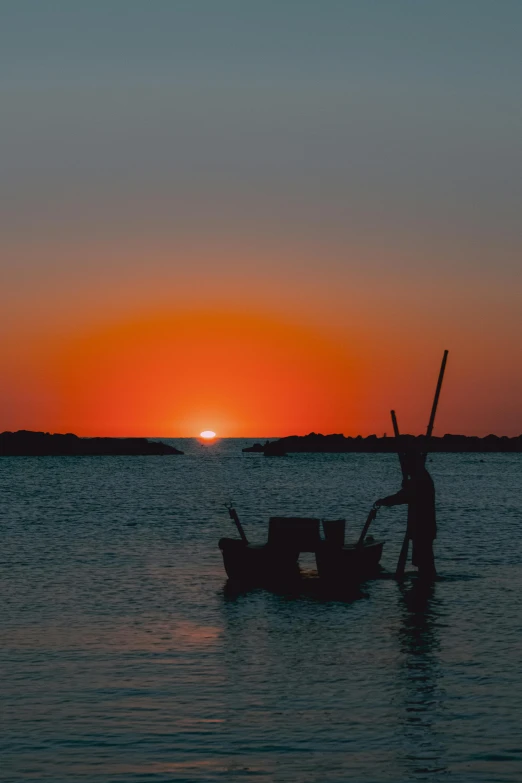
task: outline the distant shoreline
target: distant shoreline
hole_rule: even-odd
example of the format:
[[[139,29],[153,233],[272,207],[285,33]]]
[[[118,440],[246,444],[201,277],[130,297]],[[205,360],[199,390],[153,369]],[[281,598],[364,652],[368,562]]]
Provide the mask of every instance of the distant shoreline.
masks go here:
[[[413,448],[422,452],[475,453],[522,453],[522,436],[513,437],[490,435],[483,437],[446,434],[442,437],[432,437],[405,435],[398,438],[372,435],[365,437],[346,437],[341,434],[325,435],[314,433],[303,436],[288,436],[263,444],[257,443],[242,450],[248,453],[262,453],[266,456],[282,456],[289,453],[396,453]]]
[[[117,456],[182,455],[183,452],[167,444],[142,438],[81,438],[72,433],[62,434],[54,434],[21,430],[16,432],[4,432],[0,434],[0,456]]]

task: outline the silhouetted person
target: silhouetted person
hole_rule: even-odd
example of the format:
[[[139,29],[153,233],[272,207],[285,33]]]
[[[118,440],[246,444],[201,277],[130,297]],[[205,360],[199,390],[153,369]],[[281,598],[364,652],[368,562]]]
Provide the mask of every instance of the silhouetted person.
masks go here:
[[[412,561],[413,565],[417,567],[421,576],[431,578],[436,576],[433,547],[433,542],[436,536],[435,490],[433,481],[425,466],[425,459],[423,455],[417,452],[412,452],[403,456],[403,464],[408,477],[403,483],[401,490],[395,494],[376,501],[376,505],[391,506],[401,504],[408,504],[407,530],[413,544]]]

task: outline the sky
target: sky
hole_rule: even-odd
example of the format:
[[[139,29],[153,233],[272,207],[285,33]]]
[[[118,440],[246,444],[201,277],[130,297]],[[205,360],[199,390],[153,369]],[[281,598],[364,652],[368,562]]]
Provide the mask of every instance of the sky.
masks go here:
[[[522,91],[522,4],[516,0],[249,0],[39,0],[0,0],[0,283],[0,430],[30,429],[93,435],[192,436],[206,428],[228,437],[269,437],[320,431],[352,435],[391,432],[389,409],[396,409],[401,431],[425,431],[443,349],[451,351],[434,434],[522,434]]]

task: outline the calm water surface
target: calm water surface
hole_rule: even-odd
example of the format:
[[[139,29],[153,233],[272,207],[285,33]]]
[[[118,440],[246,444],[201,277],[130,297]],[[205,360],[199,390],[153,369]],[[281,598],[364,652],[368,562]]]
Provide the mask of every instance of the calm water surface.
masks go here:
[[[246,442],[229,440],[206,446],[194,441],[176,441],[186,452],[185,457],[1,458],[0,645],[0,780],[99,783],[186,781],[294,781],[298,783],[401,783],[409,781],[518,783],[522,778],[521,632],[522,628],[521,455],[434,455],[429,465],[438,489],[439,536],[436,555],[441,578],[427,594],[409,577],[402,587],[387,578],[367,583],[349,600],[325,600],[308,589],[300,595],[277,595],[261,590],[238,594],[228,590],[217,541],[222,535],[235,535],[223,504],[232,498],[251,540],[264,541],[269,515],[296,514],[348,519],[348,537],[357,537],[373,499],[399,488],[400,471],[393,455],[301,455],[272,460],[240,453]],[[382,565],[393,571],[405,529],[405,508],[380,510],[372,532],[387,539]],[[303,558],[304,571],[314,562]]]

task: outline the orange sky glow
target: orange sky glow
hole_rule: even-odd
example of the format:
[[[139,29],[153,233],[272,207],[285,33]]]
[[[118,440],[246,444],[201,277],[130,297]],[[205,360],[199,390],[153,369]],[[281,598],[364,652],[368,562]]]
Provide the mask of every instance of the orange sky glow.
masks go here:
[[[233,437],[251,433],[306,431],[311,420],[330,430],[335,425],[339,410],[347,399],[351,401],[343,418],[351,429],[357,426],[357,418],[369,407],[361,388],[362,364],[356,365],[353,355],[333,340],[303,327],[254,315],[197,312],[186,315],[143,318],[74,337],[66,341],[55,354],[52,373],[62,405],[56,425],[60,429],[73,429],[85,434],[122,434],[195,436],[209,425],[222,436]]]
[[[486,434],[501,420],[501,434],[517,434],[516,402],[501,381],[510,376],[520,382],[520,369],[515,370],[500,356],[494,357],[494,345],[484,346],[489,356],[488,364],[481,364],[481,345],[473,350],[468,333],[441,342],[436,329],[426,329],[417,335],[411,333],[410,323],[400,324],[388,312],[389,329],[377,318],[368,320],[364,327],[353,325],[351,340],[349,326],[327,321],[326,313],[307,319],[233,310],[219,310],[208,307],[171,314],[164,311],[122,315],[112,320],[78,323],[68,329],[62,324],[3,342],[4,366],[9,383],[0,388],[2,403],[0,429],[26,428],[60,432],[73,431],[80,435],[195,437],[210,427],[221,437],[268,437],[311,432],[342,432],[348,435],[390,432],[389,409],[396,408],[403,431],[422,432],[426,425],[443,348],[451,349],[435,433],[454,432]],[[504,409],[500,415],[496,402],[504,395]],[[451,337],[447,328],[442,337]]]

